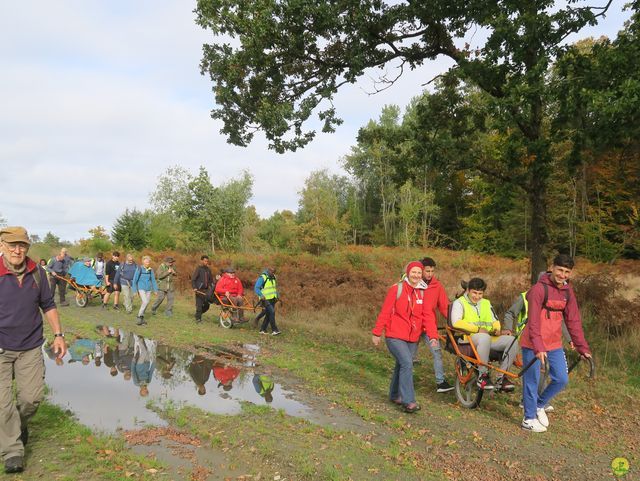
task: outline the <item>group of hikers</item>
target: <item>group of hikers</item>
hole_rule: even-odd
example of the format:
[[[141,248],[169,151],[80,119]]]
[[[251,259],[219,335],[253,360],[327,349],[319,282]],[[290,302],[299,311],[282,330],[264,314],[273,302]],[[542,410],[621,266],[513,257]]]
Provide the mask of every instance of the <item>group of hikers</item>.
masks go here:
[[[116,251],[112,252],[111,259],[106,262],[103,253],[97,253],[95,258],[85,257],[77,261],[70,257],[65,247],[59,253],[48,261],[41,259],[40,264],[50,276],[51,289],[53,293],[58,289],[61,306],[67,306],[66,291],[69,276],[73,277],[76,283],[97,292],[102,288],[102,308],[106,309],[113,295],[113,310],[119,310],[121,294],[126,313],[133,313],[133,296],[138,295],[141,301],[137,314],[137,325],[146,325],[145,314],[151,300],[152,294],[156,294],[156,299],[151,306],[151,312],[154,316],[166,298],[165,315],[172,316],[175,296],[177,271],[174,258],[168,255],[156,269],[151,267],[151,256],[143,256],[140,265],[136,263],[133,254],[127,254],[124,262],[120,263],[120,253]],[[195,321],[200,324],[203,315],[212,303],[230,306],[235,321],[244,323],[244,288],[233,267],[228,266],[215,276],[210,271],[208,255],[202,255],[198,266],[191,277],[191,283],[195,298]],[[274,267],[267,267],[258,277],[254,285],[254,292],[258,298],[262,307],[262,312],[258,315],[257,320],[264,319],[259,332],[267,335],[267,329],[271,329],[272,336],[281,334],[275,319],[275,306],[278,300],[277,282]]]
[[[465,292],[451,304],[434,274],[436,263],[430,258],[408,263],[403,279],[389,289],[373,331],[373,345],[380,345],[382,336],[396,361],[389,392],[390,401],[410,413],[418,411],[413,382],[413,363],[420,339],[425,337],[432,352],[438,393],[452,390],[445,378],[436,319],[436,310],[446,317],[451,326],[465,334],[461,342],[474,342],[480,359],[478,389],[513,391],[513,384],[504,377],[491,381],[486,367],[492,353],[502,353],[501,369],[507,371],[521,348],[524,365],[535,362],[524,374],[522,429],[543,433],[549,425],[550,402],[568,383],[567,363],[562,346],[562,324],[565,324],[575,350],[585,358],[591,358],[590,349],[585,339],[575,295],[568,281],[574,266],[572,257],[560,255],[555,258],[550,271],[541,275],[537,283],[517,300],[516,310],[511,309],[511,324],[501,325],[488,300],[484,298],[486,284],[481,278],[473,278],[465,286]],[[0,431],[0,452],[8,474],[24,470],[24,447],[29,440],[28,422],[44,398],[43,315],[53,332],[50,354],[60,361],[68,351],[54,298],[55,289],[59,290],[61,305],[68,305],[64,296],[72,259],[64,249],[48,262],[42,258],[39,265],[27,256],[32,241],[24,227],[0,227],[0,417],[3,421]],[[118,309],[119,293],[123,293],[125,310],[132,312],[132,296],[137,292],[142,301],[137,317],[137,324],[145,324],[144,314],[153,292],[160,292],[151,309],[154,314],[166,297],[166,315],[172,315],[176,276],[175,259],[167,256],[155,272],[147,255],[138,266],[130,254],[122,265],[119,261],[120,255],[116,250],[107,262],[102,255],[81,260],[79,265],[92,270],[105,288],[101,303],[105,309],[113,294],[114,309]],[[204,254],[190,279],[195,298],[195,320],[199,323],[212,302],[222,301],[236,308],[239,321],[244,293],[231,265],[219,276],[213,276],[209,267],[209,258]],[[275,322],[275,307],[278,297],[275,269],[268,266],[255,281],[254,290],[264,306],[261,333],[266,335],[269,325],[274,336],[280,334]],[[540,366],[547,363],[551,381],[542,393],[538,393]],[[519,335],[520,347],[513,341]]]
[[[68,351],[54,296],[57,287],[62,307],[68,305],[65,295],[70,273],[76,264],[86,272],[89,268],[104,287],[103,308],[107,307],[111,294],[114,299],[114,308],[118,309],[119,293],[124,292],[126,310],[132,312],[131,296],[137,292],[142,301],[137,320],[137,324],[144,324],[144,313],[153,292],[163,291],[151,308],[156,311],[164,299],[168,299],[165,314],[172,315],[175,272],[173,257],[167,257],[154,273],[149,256],[144,256],[140,265],[136,267],[132,255],[121,265],[119,252],[115,251],[107,262],[102,255],[74,262],[65,249],[48,261],[44,258],[36,262],[27,255],[31,245],[31,238],[23,226],[0,227],[0,417],[3,421],[0,431],[0,455],[4,461],[5,473],[18,473],[24,471],[24,451],[29,439],[28,421],[36,412],[44,397],[45,381],[43,350],[44,339],[43,316],[50,327],[54,336],[47,352],[57,360],[62,360]],[[233,297],[242,296],[242,291],[231,291],[229,279],[234,277],[233,269],[229,267],[216,283],[209,268],[209,258],[202,255],[201,262],[191,278],[196,301],[196,321],[200,321],[214,297],[227,299],[230,303]],[[254,288],[264,307],[262,316],[266,318],[261,328],[263,334],[270,325],[274,335],[280,334],[275,322],[275,305],[278,299],[275,269],[268,267],[257,279]],[[218,285],[218,296],[213,296]]]
[[[575,263],[570,256],[562,254],[555,257],[550,271],[541,274],[537,283],[526,292],[519,295],[504,322],[500,322],[488,299],[484,298],[487,285],[483,279],[475,277],[463,284],[464,292],[450,303],[443,287],[434,275],[436,264],[430,257],[408,263],[402,280],[389,288],[372,333],[372,342],[377,347],[383,334],[389,351],[396,360],[390,383],[389,396],[391,402],[402,407],[406,413],[414,413],[421,409],[416,400],[413,379],[413,366],[420,339],[424,338],[431,349],[438,392],[446,392],[454,389],[445,379],[436,315],[437,310],[448,320],[448,325],[462,335],[458,342],[462,344],[472,343],[479,357],[477,389],[512,392],[515,388],[506,375],[499,375],[493,383],[487,366],[491,359],[500,359],[500,371],[508,371],[521,350],[523,364],[528,367],[524,373],[522,406],[524,411],[521,428],[538,433],[546,431],[549,425],[547,413],[553,410],[550,401],[568,384],[568,367],[562,343],[564,325],[573,347],[582,357],[591,358],[590,348],[585,339],[575,294],[568,281]],[[546,365],[549,372],[550,382],[542,392],[538,392],[541,368]]]

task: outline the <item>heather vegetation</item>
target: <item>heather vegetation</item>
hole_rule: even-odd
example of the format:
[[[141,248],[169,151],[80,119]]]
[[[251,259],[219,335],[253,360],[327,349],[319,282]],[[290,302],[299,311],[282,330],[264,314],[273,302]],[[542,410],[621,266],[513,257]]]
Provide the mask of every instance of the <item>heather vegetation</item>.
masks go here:
[[[76,337],[100,338],[95,326],[111,325],[204,356],[210,348],[248,343],[260,345],[259,366],[322,416],[321,421],[307,422],[262,405],[245,404],[238,415],[215,415],[189,405],[176,406],[153,397],[160,388],[158,378],[150,384],[152,407],[174,428],[217,455],[196,461],[181,477],[195,479],[343,479],[481,479],[489,473],[493,479],[603,479],[610,475],[612,458],[625,455],[634,467],[637,463],[637,398],[640,381],[636,311],[640,303],[638,286],[621,280],[638,279],[640,268],[635,261],[619,261],[613,265],[579,259],[573,282],[584,316],[586,337],[593,348],[597,366],[597,380],[587,380],[582,372],[572,372],[569,388],[554,400],[553,431],[540,438],[521,431],[520,387],[515,394],[487,396],[477,410],[462,409],[453,394],[436,394],[429,351],[422,345],[415,371],[417,395],[423,411],[409,417],[387,402],[388,376],[392,361],[386,350],[372,347],[369,333],[387,286],[398,279],[406,260],[430,253],[438,262],[437,274],[451,297],[459,288],[459,281],[478,274],[488,281],[487,297],[491,299],[500,317],[518,293],[528,285],[528,261],[443,249],[401,248],[348,246],[318,255],[309,254],[224,252],[212,257],[213,272],[232,263],[247,289],[266,262],[276,264],[283,302],[278,305],[278,321],[282,336],[260,336],[251,324],[228,330],[218,326],[215,307],[205,315],[203,324],[193,323],[193,301],[188,276],[198,261],[193,255],[172,251],[141,251],[152,256],[155,264],[169,253],[176,258],[179,293],[173,317],[152,316],[147,326],[135,326],[135,315],[100,309],[95,302],[84,308],[72,306],[60,309],[69,343]],[[51,458],[47,465],[30,464],[29,472],[57,477],[62,475],[61,459],[74,463],[82,456],[85,473],[76,479],[154,479],[172,472],[155,447],[145,460],[135,456],[117,433],[113,438],[94,437],[87,432],[69,435],[78,442],[61,457],[56,445],[46,443],[40,427],[48,418],[39,417],[30,459]],[[453,376],[453,355],[445,354],[445,371]],[[138,434],[155,443],[151,430],[144,429]],[[215,385],[210,386],[211,403],[217,403]],[[89,364],[86,375],[96,376],[99,370]]]

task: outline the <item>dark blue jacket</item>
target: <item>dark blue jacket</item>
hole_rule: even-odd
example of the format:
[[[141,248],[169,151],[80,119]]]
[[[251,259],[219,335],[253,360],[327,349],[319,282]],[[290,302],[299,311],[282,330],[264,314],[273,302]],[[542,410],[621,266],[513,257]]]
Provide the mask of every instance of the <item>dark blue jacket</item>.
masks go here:
[[[121,285],[123,284],[128,286],[132,286],[134,277],[138,266],[135,262],[129,264],[125,262],[120,264],[120,267],[117,272],[113,281],[114,284]]]
[[[20,284],[15,275],[5,267],[4,260],[0,256],[0,348],[17,351],[26,351],[40,346],[44,343],[43,332],[43,322],[40,310],[44,313],[56,307],[44,269],[27,257],[27,270]],[[37,283],[34,274],[37,268],[41,279]]]

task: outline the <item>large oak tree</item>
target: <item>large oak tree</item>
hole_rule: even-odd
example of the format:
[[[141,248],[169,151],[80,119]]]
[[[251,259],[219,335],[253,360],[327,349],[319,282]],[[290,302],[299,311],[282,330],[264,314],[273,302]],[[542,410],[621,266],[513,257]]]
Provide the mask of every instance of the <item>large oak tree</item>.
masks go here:
[[[222,130],[232,144],[247,145],[257,130],[263,131],[273,148],[279,152],[301,148],[313,139],[314,131],[303,126],[316,111],[324,132],[332,132],[341,121],[331,101],[341,86],[354,82],[371,68],[396,67],[398,76],[407,69],[414,69],[439,56],[451,58],[458,75],[490,95],[510,117],[512,127],[525,149],[519,163],[524,175],[513,175],[508,163],[497,162],[492,174],[505,181],[522,187],[533,207],[531,216],[532,282],[546,266],[545,248],[548,241],[546,219],[546,193],[551,171],[550,138],[542,123],[550,96],[548,75],[552,61],[562,52],[565,39],[605,14],[613,0],[603,0],[600,6],[586,5],[576,0],[561,2],[550,0],[414,0],[395,2],[376,0],[337,0],[324,2],[315,0],[198,0],[196,10],[198,24],[215,34],[216,43],[205,45],[201,68],[213,81],[217,106],[211,116],[224,122]],[[486,33],[486,41],[476,49],[459,42],[476,29]],[[384,77],[383,81],[393,84],[393,77]]]

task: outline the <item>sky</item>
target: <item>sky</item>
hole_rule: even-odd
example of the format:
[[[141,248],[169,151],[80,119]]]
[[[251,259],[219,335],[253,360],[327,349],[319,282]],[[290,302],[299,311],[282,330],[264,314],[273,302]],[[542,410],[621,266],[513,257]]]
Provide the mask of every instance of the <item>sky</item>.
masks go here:
[[[146,209],[159,176],[176,164],[195,174],[203,165],[216,186],[248,170],[254,177],[252,203],[263,218],[278,210],[297,210],[298,194],[310,172],[325,168],[341,174],[341,160],[355,143],[358,129],[379,116],[384,105],[395,104],[404,107],[425,88],[424,84],[451,65],[446,59],[438,59],[404,75],[394,87],[373,96],[375,72],[340,91],[333,102],[344,122],[334,134],[319,134],[309,146],[294,153],[276,154],[259,135],[248,148],[230,146],[219,132],[222,124],[209,118],[214,105],[211,82],[199,72],[202,44],[213,42],[213,36],[194,23],[195,0],[69,0],[55,1],[22,0],[4,3],[0,10],[0,159],[3,184],[0,196],[0,216],[10,225],[22,225],[42,238],[49,230],[64,240],[73,241],[89,236],[88,230],[100,224],[110,231],[114,221],[127,208]],[[630,14],[622,11],[624,1],[616,0],[605,20],[568,41],[603,34],[613,38]]]

